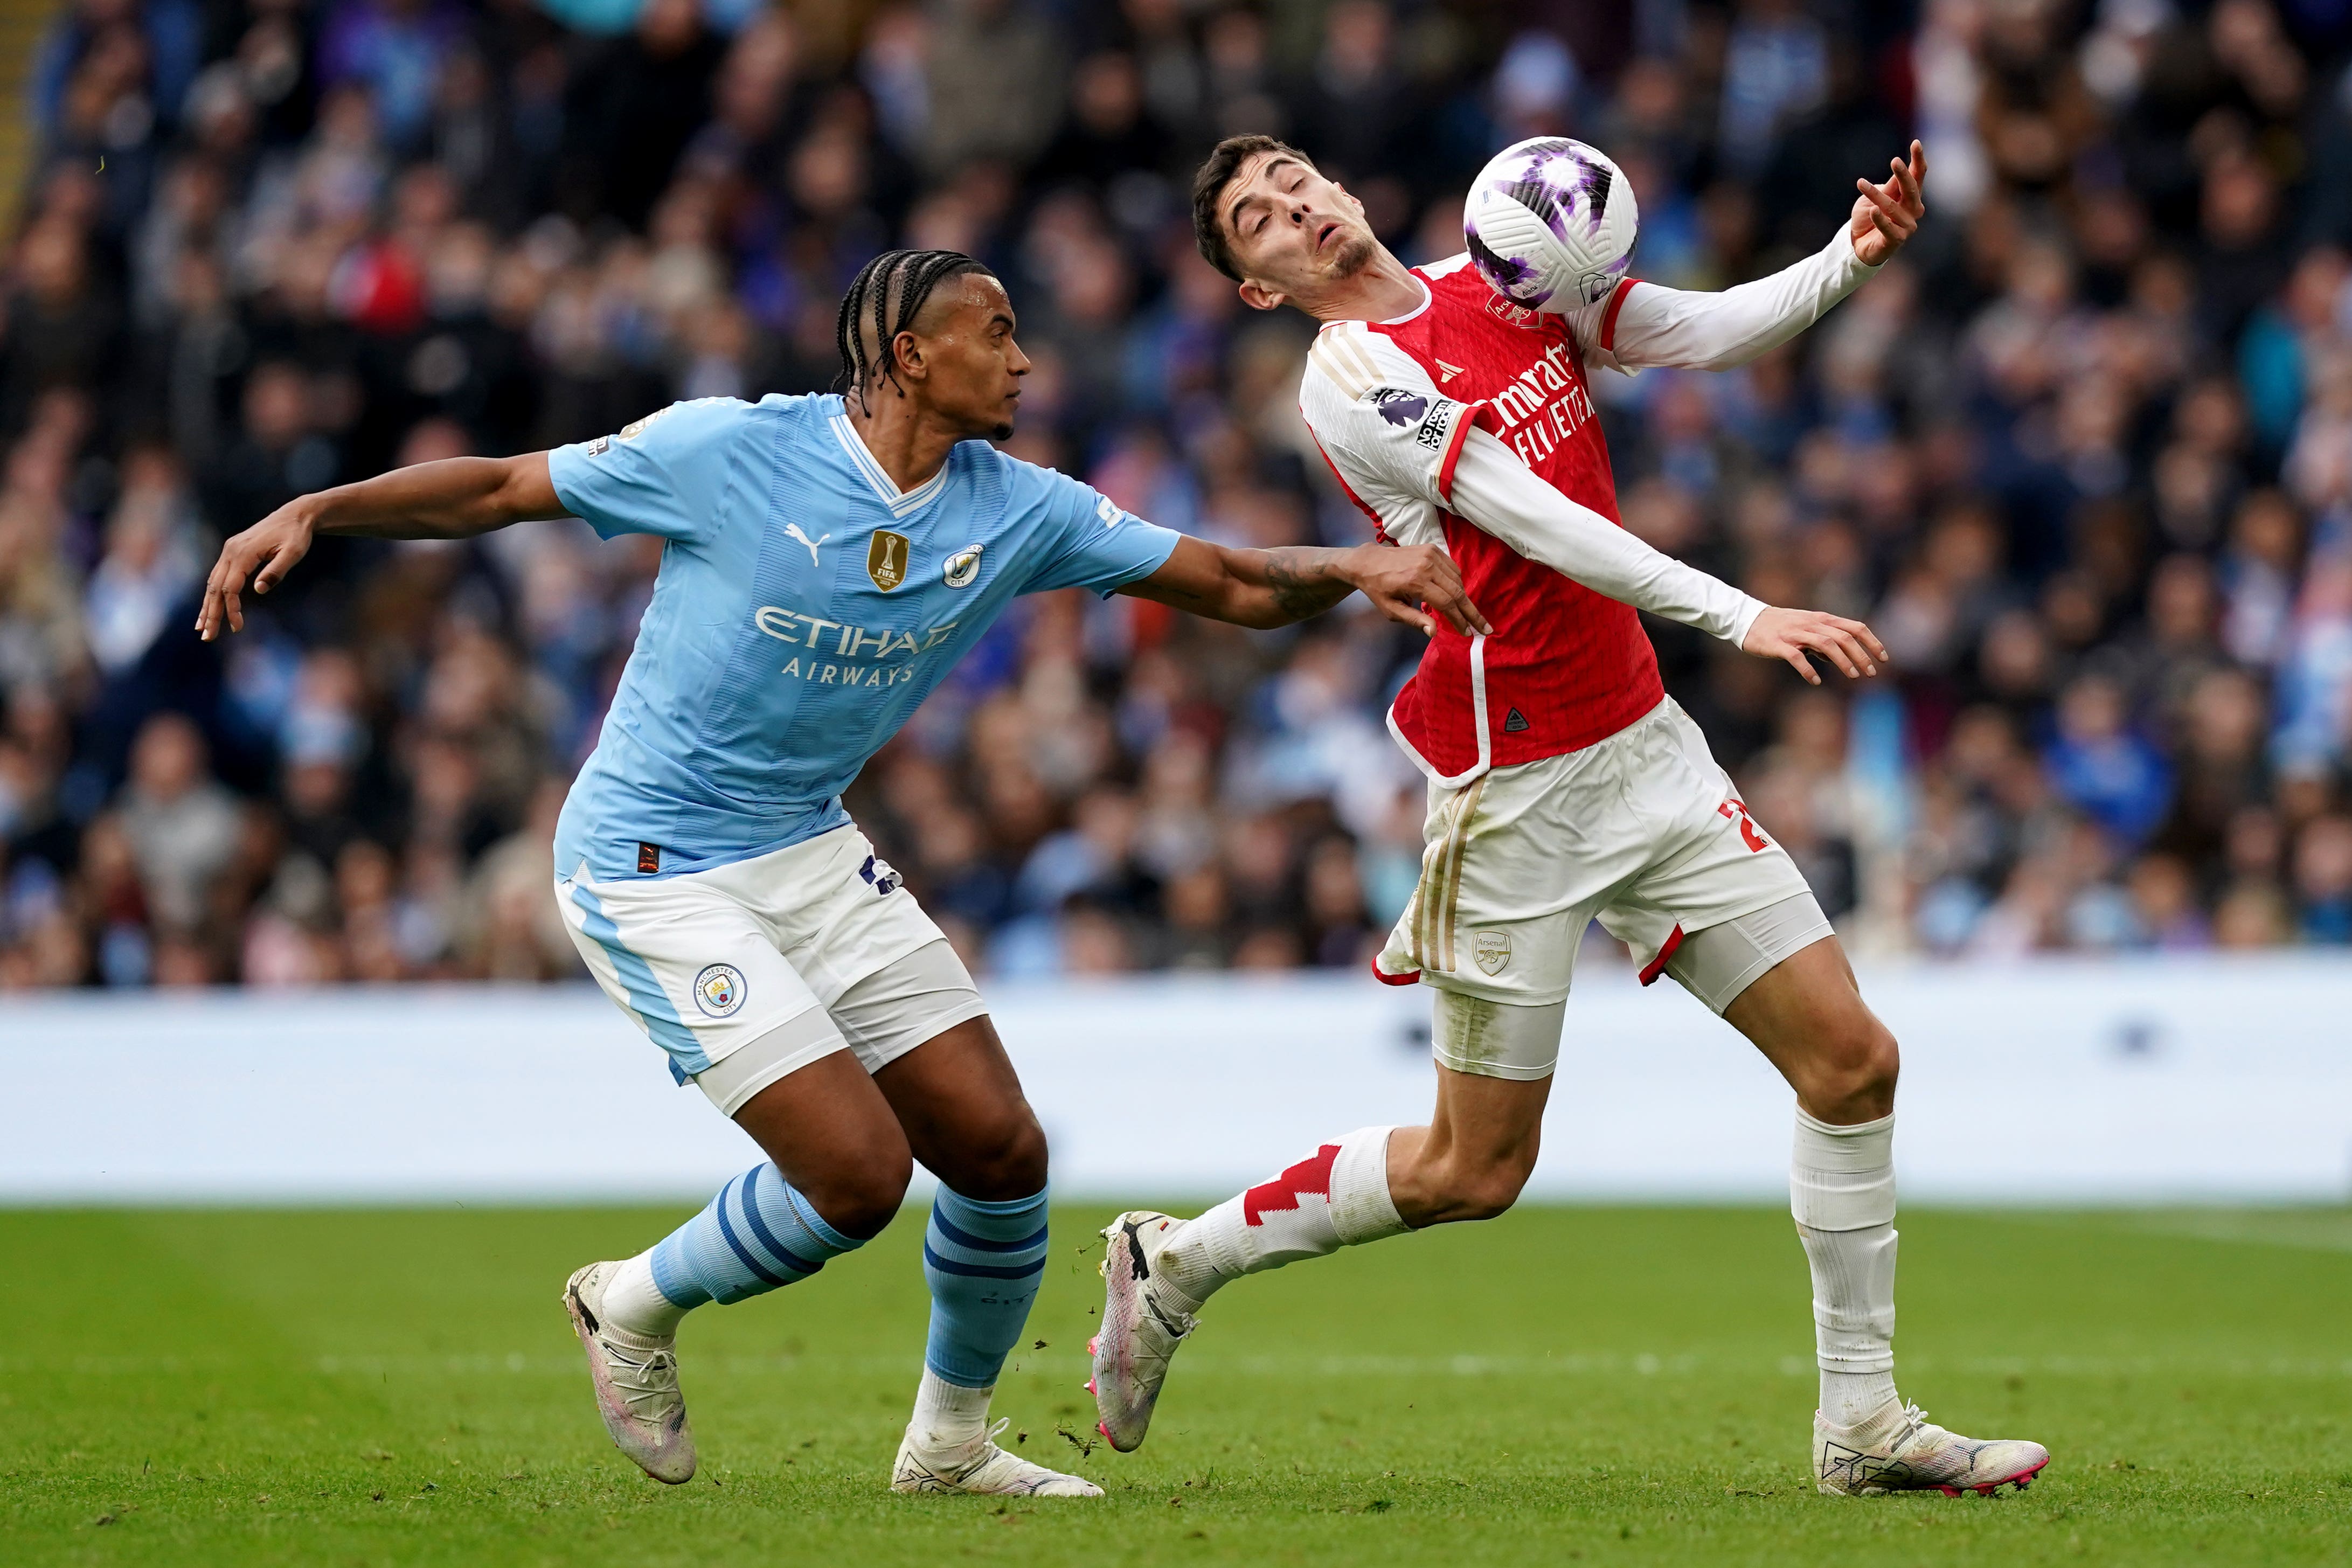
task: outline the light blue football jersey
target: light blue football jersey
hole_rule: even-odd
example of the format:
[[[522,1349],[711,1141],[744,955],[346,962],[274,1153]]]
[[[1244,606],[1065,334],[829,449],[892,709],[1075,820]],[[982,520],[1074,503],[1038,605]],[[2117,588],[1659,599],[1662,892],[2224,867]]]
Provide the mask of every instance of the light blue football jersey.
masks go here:
[[[570,790],[557,829],[556,866],[566,876],[585,864],[593,879],[677,875],[731,863],[803,841],[846,822],[840,794],[1017,595],[1077,585],[1106,595],[1163,564],[1180,535],[1128,515],[1087,486],[971,440],[957,445],[937,476],[902,494],[853,430],[840,397],[772,395],[753,404],[721,397],[676,404],[609,437],[551,450],[550,472],[559,500],[604,537],[644,531],[667,540],[652,596],[595,748]]]

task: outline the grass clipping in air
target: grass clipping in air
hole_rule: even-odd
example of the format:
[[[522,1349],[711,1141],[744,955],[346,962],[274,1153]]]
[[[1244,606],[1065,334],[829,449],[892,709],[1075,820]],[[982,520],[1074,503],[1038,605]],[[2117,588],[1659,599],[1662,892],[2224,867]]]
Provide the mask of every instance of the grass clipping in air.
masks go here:
[[[603,1435],[558,1292],[572,1267],[644,1247],[690,1210],[0,1214],[0,1559],[9,1563],[2288,1563],[2347,1562],[2352,1522],[2352,1214],[2001,1215],[1914,1211],[1902,1220],[1902,1388],[1956,1431],[2042,1439],[2056,1458],[2024,1496],[1843,1500],[1815,1495],[1805,1463],[1814,1392],[1805,1268],[1783,1212],[1544,1208],[1394,1241],[1243,1283],[1219,1298],[1181,1354],[1147,1447],[1124,1458],[1093,1438],[1083,1350],[1099,1299],[1090,1234],[1108,1211],[1059,1210],[1045,1289],[996,1398],[1030,1458],[1086,1473],[1108,1489],[1100,1502],[898,1497],[886,1473],[912,1398],[926,1319],[915,1215],[807,1284],[688,1321],[680,1352],[703,1471],[675,1489],[637,1475]]]

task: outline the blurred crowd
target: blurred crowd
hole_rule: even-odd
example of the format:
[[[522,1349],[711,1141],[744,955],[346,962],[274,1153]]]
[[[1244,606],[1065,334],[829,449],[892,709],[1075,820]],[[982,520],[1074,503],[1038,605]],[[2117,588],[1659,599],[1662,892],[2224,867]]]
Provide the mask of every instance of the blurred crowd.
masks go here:
[[[2335,0],[1636,1],[1627,5],[1265,0],[72,0],[33,62],[36,165],[7,242],[0,387],[0,986],[570,976],[578,968],[549,894],[552,816],[596,732],[658,563],[658,542],[535,523],[460,545],[328,541],[221,646],[191,637],[196,591],[219,540],[300,492],[437,456],[509,453],[604,434],[675,398],[828,387],[838,291],[863,259],[894,243],[974,252],[1008,281],[1035,365],[1013,451],[1083,477],[1141,516],[1233,543],[1355,542],[1363,526],[1317,459],[1295,405],[1309,322],[1252,314],[1192,253],[1183,195],[1191,166],[1220,134],[1276,132],[1341,176],[1408,261],[1457,252],[1462,184],[1494,149],[1533,133],[1585,137],[1623,164],[1643,209],[1637,275],[1685,289],[1728,287],[1820,247],[1915,130],[1929,147],[1928,225],[1902,258],[1814,332],[1738,374],[1596,376],[1627,527],[1770,600],[1867,616],[1896,656],[1890,678],[1857,696],[1653,622],[1668,681],[1857,949],[1984,954],[2352,942],[2352,7]],[[1423,792],[1380,717],[1418,653],[1412,637],[1355,606],[1286,634],[1249,634],[1076,594],[1026,600],[866,772],[850,806],[983,973],[1359,964],[1404,902],[1417,872]]]

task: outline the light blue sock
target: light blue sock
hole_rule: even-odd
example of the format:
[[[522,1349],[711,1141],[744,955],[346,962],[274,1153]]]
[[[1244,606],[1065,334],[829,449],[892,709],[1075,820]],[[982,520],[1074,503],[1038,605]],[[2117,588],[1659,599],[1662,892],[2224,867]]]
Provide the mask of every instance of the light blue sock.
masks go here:
[[[728,1305],[800,1280],[818,1271],[827,1260],[864,1245],[830,1226],[771,1163],[756,1166],[727,1184],[704,1210],[656,1245],[650,1257],[654,1283],[664,1297],[679,1309],[691,1309],[712,1300]]]
[[[1047,1252],[1046,1192],[1024,1199],[990,1203],[970,1199],[940,1186],[924,1241],[924,1273],[933,1301],[926,1358],[927,1368],[943,1382],[971,1388],[992,1386],[1022,1332],[1042,1278]]]

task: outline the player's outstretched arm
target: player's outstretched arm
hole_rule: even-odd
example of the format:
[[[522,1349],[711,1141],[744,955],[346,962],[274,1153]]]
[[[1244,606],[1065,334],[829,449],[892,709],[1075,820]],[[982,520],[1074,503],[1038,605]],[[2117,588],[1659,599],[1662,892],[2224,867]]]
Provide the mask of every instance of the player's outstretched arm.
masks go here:
[[[536,452],[509,458],[455,458],[404,467],[369,479],[297,498],[226,542],[207,582],[195,629],[205,642],[243,626],[241,595],[248,582],[255,595],[265,595],[302,559],[319,533],[402,539],[449,539],[474,536],[521,521],[566,516],[550,479],[547,453]]]
[[[1187,534],[1160,568],[1118,590],[1210,618],[1260,629],[1282,626],[1320,614],[1359,590],[1385,615],[1433,636],[1436,627],[1433,613],[1465,636],[1492,630],[1467,595],[1457,568],[1444,552],[1433,546],[1364,545],[1345,549],[1292,547],[1269,550],[1231,549]]]
[[[1895,256],[1916,233],[1925,215],[1926,153],[1920,142],[1912,142],[1908,159],[1890,159],[1890,177],[1879,184],[1858,178],[1859,194],[1848,226],[1822,250],[1767,277],[1718,292],[1685,291],[1643,281],[1626,287],[1612,316],[1600,314],[1599,348],[1622,368],[1662,367],[1722,370],[1748,363],[1801,334]]]
[[[1762,658],[1785,659],[1811,682],[1821,684],[1806,653],[1818,652],[1851,678],[1874,674],[1886,651],[1866,625],[1823,613],[1772,607],[1657,550],[1613,522],[1570,500],[1527,468],[1517,454],[1482,428],[1471,430],[1460,448],[1448,504],[1456,514],[1530,560],[1543,563],[1599,594],[1703,630]]]

